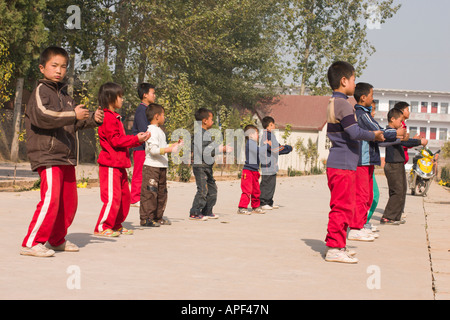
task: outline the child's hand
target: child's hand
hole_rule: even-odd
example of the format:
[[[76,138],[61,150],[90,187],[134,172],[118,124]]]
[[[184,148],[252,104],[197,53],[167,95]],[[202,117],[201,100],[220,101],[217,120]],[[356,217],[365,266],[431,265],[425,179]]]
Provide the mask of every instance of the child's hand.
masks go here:
[[[141,141],[141,143],[146,141],[150,138],[151,134],[148,130],[147,132],[141,132],[137,134],[137,136],[139,140],[140,143]]]
[[[383,131],[374,131],[375,137],[375,141],[385,141],[385,140],[384,136]]]
[[[409,140],[409,133],[405,133],[405,136],[404,134],[401,138],[400,136],[401,141],[405,141]]]
[[[397,137],[401,139],[404,138],[404,137],[406,133],[406,128],[401,128],[397,129]]]
[[[94,120],[98,123],[102,123],[103,121],[104,116],[104,112],[100,106],[99,106],[97,110],[95,112],[94,116]]]
[[[76,114],[76,119],[79,120],[84,120],[88,118],[89,116],[89,110],[85,108],[84,109],[84,105],[77,105],[74,110]]]
[[[421,139],[421,144],[422,146],[426,146],[428,144],[428,140],[424,138]]]
[[[272,146],[272,141],[266,140],[265,139],[264,144],[269,144],[267,145]]]

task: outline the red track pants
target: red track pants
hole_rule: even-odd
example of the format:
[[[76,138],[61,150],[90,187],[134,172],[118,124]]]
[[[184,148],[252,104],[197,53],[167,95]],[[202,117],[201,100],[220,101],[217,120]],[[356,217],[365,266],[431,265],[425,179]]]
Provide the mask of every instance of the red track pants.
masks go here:
[[[371,207],[373,199],[373,178],[374,166],[372,165],[370,166],[358,166],[356,172],[356,183],[355,187],[356,199],[356,208],[354,217],[350,224],[350,229],[362,229],[367,221],[368,212]]]
[[[329,219],[328,223],[326,239],[325,240],[327,246],[331,248],[344,248],[346,244],[347,229],[353,218],[355,213],[355,208],[356,198],[355,193],[356,171],[331,168],[327,168],[328,187],[329,187],[331,193]]]
[[[103,166],[99,166],[100,195],[103,205],[96,225],[94,231],[97,232],[101,232],[108,229],[116,230],[122,227],[122,224],[125,220],[128,214],[130,206],[130,191],[126,169],[122,168],[115,168]]]
[[[37,170],[40,176],[41,181],[40,188],[40,195],[41,199],[38,204],[27,233],[23,241],[22,246],[31,247],[40,243],[44,244],[48,241],[53,246],[58,246],[65,242],[65,238],[68,228],[72,224],[78,205],[75,166],[66,166],[61,166],[41,167]]]
[[[260,173],[258,171],[244,170],[243,169],[241,179],[241,187],[242,193],[238,207],[241,208],[247,208],[250,202],[253,209],[260,206],[260,196],[261,194],[259,182]]]

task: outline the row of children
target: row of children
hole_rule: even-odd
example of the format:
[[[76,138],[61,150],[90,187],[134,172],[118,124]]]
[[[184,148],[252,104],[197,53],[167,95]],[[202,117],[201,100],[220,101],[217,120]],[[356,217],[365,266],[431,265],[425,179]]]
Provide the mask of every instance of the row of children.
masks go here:
[[[124,91],[120,85],[110,82],[104,84],[100,87],[98,96],[99,108],[94,112],[90,112],[81,105],[75,106],[75,101],[67,94],[63,80],[65,76],[69,59],[66,51],[58,47],[49,47],[41,53],[40,70],[44,77],[32,93],[25,116],[27,135],[27,150],[32,170],[38,171],[41,179],[40,199],[19,252],[23,255],[46,257],[53,256],[56,251],[80,251],[76,245],[65,239],[69,227],[73,221],[78,205],[75,169],[77,163],[76,150],[78,130],[97,127],[101,150],[98,158],[99,168],[100,196],[103,203],[93,234],[100,236],[116,237],[122,234],[129,235],[133,233],[122,225],[128,215],[131,203],[140,207],[140,225],[151,227],[170,224],[170,220],[163,216],[167,201],[167,183],[168,153],[177,151],[183,144],[182,140],[168,146],[162,129],[165,119],[163,106],[154,103],[155,97],[154,86],[142,83],[137,90],[142,102],[138,107],[133,128],[133,135],[126,135],[118,110],[122,107]],[[248,213],[247,208],[250,202],[254,213],[264,213],[264,209],[275,208],[273,201],[278,167],[276,162],[278,154],[290,153],[292,146],[279,146],[272,132],[275,128],[274,118],[267,117],[262,120],[264,129],[261,151],[258,145],[258,129],[254,126],[248,126],[245,130],[248,139],[246,145],[246,160],[242,176],[242,192],[238,213]],[[213,209],[217,199],[217,188],[213,175],[213,164],[203,161],[192,165],[197,187],[197,191],[189,215],[189,219],[201,221],[218,218]],[[215,152],[231,152],[232,148],[211,143],[209,130],[213,124],[213,112],[201,107],[195,114],[195,119],[201,123],[203,140],[200,145],[192,144],[193,150],[202,156],[207,148],[214,158]],[[126,168],[131,167],[129,148],[134,148],[134,167],[132,184],[130,193]],[[258,180],[261,157],[262,178],[260,191]]]
[[[400,102],[388,112],[388,126],[384,129],[374,120],[373,86],[367,83],[361,83],[355,84],[355,68],[347,62],[337,61],[330,66],[327,76],[333,93],[328,105],[327,116],[327,135],[332,144],[327,162],[327,178],[331,196],[329,217],[325,241],[328,248],[325,257],[325,261],[347,263],[357,263],[356,252],[346,247],[346,240],[367,241],[374,241],[378,236],[373,230],[370,220],[378,202],[379,193],[374,174],[374,167],[381,164],[379,146],[386,147],[386,151],[384,171],[387,178],[389,190],[389,199],[380,222],[382,224],[398,225],[406,222],[402,217],[405,204],[407,185],[404,165],[408,160],[404,158],[407,153],[406,148],[428,144],[427,140],[419,137],[409,138],[404,121],[409,117],[409,105],[405,102]],[[354,97],[357,103],[354,107],[348,100],[349,95]]]

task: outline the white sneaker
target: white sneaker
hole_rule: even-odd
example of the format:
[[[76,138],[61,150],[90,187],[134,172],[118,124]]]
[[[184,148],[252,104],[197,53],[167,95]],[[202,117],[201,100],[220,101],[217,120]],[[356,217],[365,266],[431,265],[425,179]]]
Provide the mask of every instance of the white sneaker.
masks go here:
[[[274,205],[276,204],[272,205],[272,208],[275,209],[279,209],[279,205]]]
[[[46,247],[55,251],[59,251],[74,252],[78,252],[79,250],[78,246],[74,244],[67,240],[64,243],[58,246],[53,246],[48,243],[46,243]]]
[[[379,236],[379,234],[373,232],[371,228],[370,229],[368,228],[362,228],[364,229],[360,229],[362,230],[368,235],[374,237],[376,240]]]
[[[359,260],[356,258],[351,256],[347,253],[345,248],[340,249],[338,248],[329,248],[327,252],[325,257],[325,261],[332,262],[336,262],[353,264],[358,262]]]
[[[240,214],[249,215],[252,213],[246,208],[238,208],[238,209],[237,213]]]
[[[375,240],[376,239],[372,236],[367,234],[364,230],[365,229],[351,229],[348,233],[348,240],[359,241],[371,242]]]
[[[46,248],[43,244],[40,243],[32,247],[22,247],[20,253],[22,255],[32,256],[39,257],[50,257],[54,255],[55,251],[51,249]]]
[[[272,206],[268,205],[265,205],[261,207],[263,210],[272,210],[273,209]]]

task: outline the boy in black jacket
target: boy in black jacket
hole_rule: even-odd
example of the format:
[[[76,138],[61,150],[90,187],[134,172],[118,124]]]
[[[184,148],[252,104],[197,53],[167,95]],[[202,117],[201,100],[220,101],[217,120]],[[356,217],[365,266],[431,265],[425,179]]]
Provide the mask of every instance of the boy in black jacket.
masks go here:
[[[405,222],[401,217],[405,202],[407,185],[404,162],[405,158],[403,147],[413,147],[421,145],[425,146],[428,142],[427,139],[421,138],[423,139],[409,139],[398,144],[386,147],[386,150],[384,171],[387,179],[389,190],[389,199],[385,208],[384,213],[380,221],[381,224],[399,225]],[[403,116],[402,112],[394,108],[389,111],[388,116],[389,123],[386,130],[396,130],[402,126]]]

